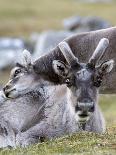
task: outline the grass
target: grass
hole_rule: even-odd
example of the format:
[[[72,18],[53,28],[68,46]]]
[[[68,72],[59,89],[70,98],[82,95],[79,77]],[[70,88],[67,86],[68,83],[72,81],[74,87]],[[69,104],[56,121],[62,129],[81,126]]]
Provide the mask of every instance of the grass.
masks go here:
[[[100,105],[106,119],[107,125],[107,129],[105,134],[99,134],[83,132],[84,133],[77,133],[72,135],[66,136],[52,140],[46,141],[46,142],[30,146],[26,148],[9,149],[4,149],[0,151],[0,155],[47,155],[45,154],[52,155],[50,154],[57,155],[66,155],[64,154],[74,155],[78,154],[79,155],[115,155],[116,153],[116,102],[116,95],[101,95],[100,100]]]
[[[18,36],[25,37],[29,36],[33,32],[39,32],[48,29],[62,29],[61,21],[66,17],[77,15],[85,16],[88,15],[93,15],[102,17],[112,23],[112,25],[116,25],[116,0],[110,4],[87,4],[81,3],[76,0],[0,0],[0,36]],[[102,109],[106,119],[107,125],[107,129],[106,133],[102,135],[90,133],[78,133],[73,135],[67,136],[35,145],[29,147],[24,149],[20,148],[13,150],[8,149],[0,150],[0,155],[32,155],[39,154],[37,155],[56,154],[68,154],[91,155],[100,155],[98,154],[107,155],[111,155],[116,154],[116,95],[102,95],[100,98],[100,105]],[[10,72],[6,71],[0,74],[0,83],[6,83],[8,79],[9,73]]]
[[[84,16],[89,15],[93,15],[102,17],[112,23],[112,25],[116,25],[116,19],[115,21],[116,13],[116,0],[112,3],[108,4],[102,4],[96,3],[98,4],[82,3],[77,0],[28,0],[0,0],[0,35],[21,36],[29,36],[32,32],[37,31],[38,32],[42,31],[46,29],[59,29],[63,28],[61,23],[63,18],[75,15],[79,15]]]
[[[73,155],[71,154],[86,155],[111,155],[116,154],[116,128],[112,128],[112,130],[111,131],[110,128],[107,131],[107,133],[103,135],[100,135],[92,133],[83,133],[73,134],[75,135],[60,138],[53,141],[46,142],[41,144],[34,145],[30,147],[23,149],[18,148],[17,150],[5,150],[1,151],[1,154],[6,155],[11,155],[16,154],[21,155],[25,154],[26,155],[36,155],[36,154],[40,155],[44,155],[49,154],[47,155],[56,154],[54,155],[61,154],[68,154]]]

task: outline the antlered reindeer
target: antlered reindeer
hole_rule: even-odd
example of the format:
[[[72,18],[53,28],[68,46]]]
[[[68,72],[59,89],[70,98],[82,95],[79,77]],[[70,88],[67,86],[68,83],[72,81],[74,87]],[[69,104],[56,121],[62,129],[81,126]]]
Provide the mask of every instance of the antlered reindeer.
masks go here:
[[[70,37],[65,39],[64,41],[67,42],[71,49],[74,55],[82,62],[86,63],[89,59],[93,52],[97,46],[99,42],[102,38],[106,38],[108,39],[110,43],[106,51],[107,54],[103,55],[105,56],[101,58],[100,62],[114,58],[113,59],[115,62],[116,60],[116,27],[113,27],[109,28],[100,30],[83,33],[78,34],[78,33]],[[57,47],[51,50],[50,51],[49,53],[43,56],[34,62],[34,70],[39,74],[44,74],[44,77],[48,78],[48,74],[49,76],[49,80],[50,80],[55,83],[59,83],[59,76],[56,75],[58,74],[54,74],[54,71],[52,65],[53,60],[60,60],[64,62],[66,62],[66,60],[61,51],[58,45]],[[116,93],[116,65],[115,65],[112,71],[104,80],[100,89],[100,93]],[[50,72],[51,74],[48,73]],[[106,82],[109,81],[111,82]]]
[[[108,47],[109,43],[108,39],[103,38],[99,43],[96,49],[91,57],[88,62],[89,63],[80,63],[77,57],[75,57],[71,50],[69,46],[66,42],[62,42],[58,45],[68,63],[68,65],[63,62],[59,60],[54,60],[53,63],[53,67],[56,74],[60,77],[61,81],[60,83],[65,83],[67,86],[67,102],[72,105],[73,111],[75,112],[75,116],[77,120],[82,126],[83,130],[91,131],[94,132],[103,133],[105,130],[105,122],[100,109],[98,105],[99,89],[100,86],[103,78],[105,78],[110,71],[112,70],[114,62],[113,60],[105,61],[98,65],[98,63],[100,59],[104,54],[107,47]]]

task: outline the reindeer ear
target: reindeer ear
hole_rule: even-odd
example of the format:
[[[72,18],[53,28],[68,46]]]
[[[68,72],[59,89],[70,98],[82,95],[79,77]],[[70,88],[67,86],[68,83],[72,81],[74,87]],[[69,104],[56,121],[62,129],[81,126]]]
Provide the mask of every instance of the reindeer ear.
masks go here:
[[[69,66],[67,65],[63,62],[58,60],[54,60],[52,64],[53,69],[56,74],[62,77],[66,77],[68,74],[69,70]]]
[[[31,66],[32,63],[31,56],[30,52],[26,50],[25,51],[24,49],[22,58],[23,62],[22,61],[23,65],[23,66],[27,67]]]
[[[101,70],[102,74],[106,74],[110,72],[111,72],[111,71],[113,68],[114,64],[114,60],[111,59],[111,60],[105,62],[100,65],[99,68]]]

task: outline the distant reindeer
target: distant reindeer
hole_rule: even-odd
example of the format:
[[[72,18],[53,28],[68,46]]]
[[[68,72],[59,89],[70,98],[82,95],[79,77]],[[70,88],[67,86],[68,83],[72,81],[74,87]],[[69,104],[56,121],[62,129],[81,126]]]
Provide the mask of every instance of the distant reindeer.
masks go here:
[[[17,143],[23,146],[31,144],[36,142],[37,138],[42,136],[50,138],[57,137],[61,136],[65,134],[69,134],[83,130],[99,133],[104,133],[105,129],[105,122],[97,102],[98,102],[99,88],[101,84],[101,81],[103,77],[105,78],[107,73],[111,71],[113,67],[113,60],[106,61],[101,64],[96,66],[99,60],[104,53],[109,43],[108,39],[102,39],[96,49],[92,56],[87,64],[79,63],[78,59],[74,56],[68,44],[63,42],[59,44],[59,47],[63,53],[69,65],[67,65],[60,61],[56,60],[53,61],[53,68],[55,72],[60,78],[62,84],[66,83],[68,88],[67,91],[65,87],[60,86],[53,89],[52,93],[45,88],[47,94],[47,90],[53,96],[49,96],[44,110],[45,118],[39,123],[25,132],[18,134],[16,139]]]

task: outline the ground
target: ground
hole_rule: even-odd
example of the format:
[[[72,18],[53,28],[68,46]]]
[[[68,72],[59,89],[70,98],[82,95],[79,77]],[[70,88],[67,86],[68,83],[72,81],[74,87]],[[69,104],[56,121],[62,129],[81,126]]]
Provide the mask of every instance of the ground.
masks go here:
[[[78,0],[0,0],[0,35],[2,36],[6,35],[7,36],[17,36],[28,37],[32,32],[37,31],[39,32],[46,29],[59,29],[63,28],[61,24],[62,19],[69,16],[75,15],[83,15],[81,16],[89,15],[93,15],[102,17],[112,23],[112,25],[116,25],[116,0],[110,4],[89,4],[79,3]],[[72,135],[45,142],[46,143],[39,144],[22,149],[20,148],[14,149],[16,150],[8,149],[0,150],[0,155],[24,155],[22,154],[29,155],[34,155],[36,154],[41,155],[52,154],[50,153],[57,154],[65,154],[70,153],[68,154],[91,155],[111,155],[116,154],[116,95],[101,95],[100,100],[100,105],[106,119],[107,125],[107,129],[106,133],[102,135],[90,133],[79,133]],[[6,83],[8,79],[9,73],[8,71],[0,74],[0,83]]]
[[[14,150],[10,149],[4,149],[0,151],[0,155],[37,155],[49,155],[53,154],[57,155],[58,154],[62,155],[64,154],[68,154],[73,155],[71,154],[86,155],[115,155],[116,153],[116,102],[116,95],[108,96],[110,95],[101,95],[100,98],[100,105],[104,114],[106,121],[107,125],[107,129],[105,133],[106,134],[99,134],[83,132],[84,133],[79,133],[72,135],[68,136],[68,135],[64,137],[49,141],[49,140],[43,143],[27,147],[28,148],[18,148]]]

